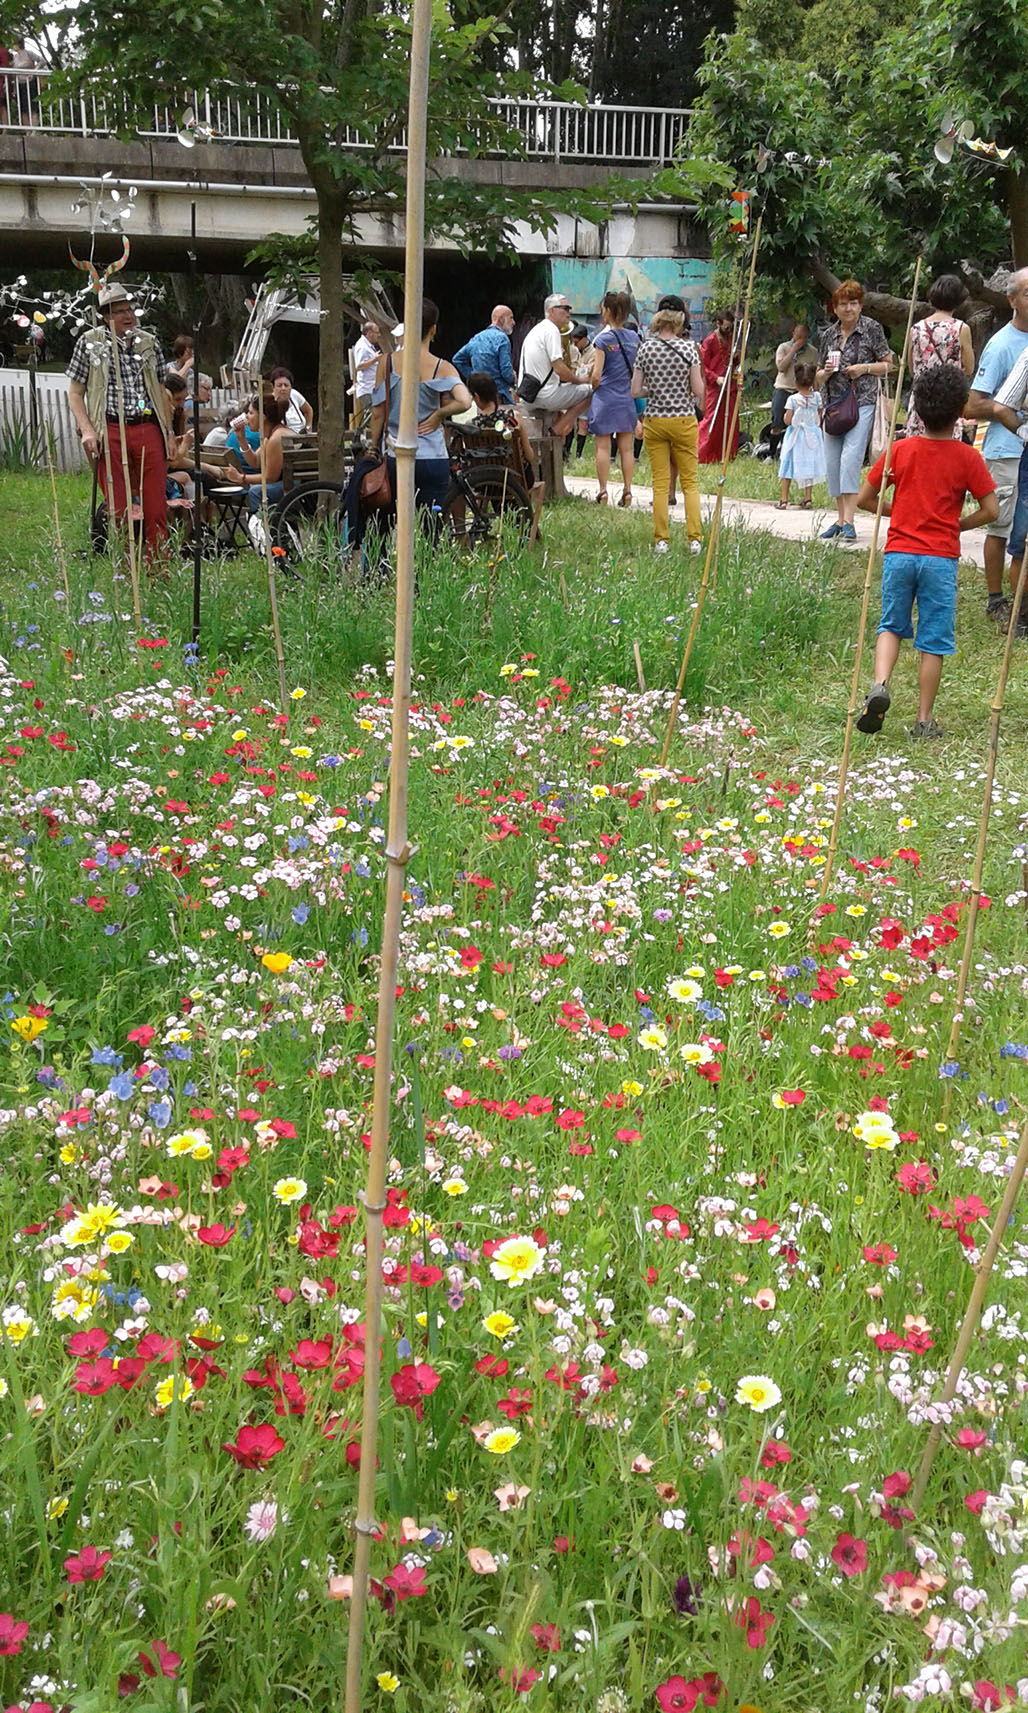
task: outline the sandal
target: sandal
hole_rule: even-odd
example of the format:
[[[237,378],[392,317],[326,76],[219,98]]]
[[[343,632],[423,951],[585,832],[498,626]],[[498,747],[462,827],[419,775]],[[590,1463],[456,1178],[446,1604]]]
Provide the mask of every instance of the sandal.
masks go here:
[[[806,499],[800,502],[799,509],[807,510],[812,509],[813,501]]]
[[[775,502],[774,509],[781,511],[784,511],[788,509],[788,502],[784,501]]]
[[[609,504],[607,490],[603,489],[595,497],[595,503],[601,505],[605,505]]]
[[[618,502],[619,508],[629,508],[632,503],[632,495],[630,489],[626,488]]]

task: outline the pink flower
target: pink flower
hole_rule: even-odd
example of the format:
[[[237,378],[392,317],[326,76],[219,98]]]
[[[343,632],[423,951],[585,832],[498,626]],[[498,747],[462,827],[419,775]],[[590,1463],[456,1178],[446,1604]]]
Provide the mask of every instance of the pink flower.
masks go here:
[[[28,1634],[29,1626],[27,1622],[18,1622],[9,1614],[0,1614],[0,1656],[20,1654],[22,1642]]]
[[[181,1662],[181,1657],[169,1649],[162,1640],[154,1640],[150,1645],[150,1650],[139,1650],[138,1658],[145,1674],[150,1677],[161,1676],[172,1679],[176,1678],[178,1666]]]
[[[962,1449],[969,1451],[975,1456],[980,1455],[981,1450],[987,1441],[987,1434],[983,1431],[977,1431],[966,1428],[961,1428],[956,1435],[956,1444]]]
[[[907,1472],[900,1470],[885,1478],[883,1485],[883,1495],[889,1499],[904,1496],[909,1490],[912,1484],[912,1478]]]
[[[865,1571],[867,1567],[867,1549],[866,1542],[847,1533],[840,1533],[831,1554],[832,1560],[847,1578],[851,1578]]]
[[[109,1551],[98,1551],[94,1546],[88,1545],[83,1547],[79,1556],[71,1556],[66,1559],[64,1565],[70,1584],[101,1580],[112,1555]]]

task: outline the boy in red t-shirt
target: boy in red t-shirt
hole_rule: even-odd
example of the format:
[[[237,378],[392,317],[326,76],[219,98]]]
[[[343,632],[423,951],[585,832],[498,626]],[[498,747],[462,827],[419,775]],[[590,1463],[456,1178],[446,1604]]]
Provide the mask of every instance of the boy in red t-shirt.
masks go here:
[[[891,520],[883,558],[882,611],[874,662],[875,680],[856,723],[859,731],[878,733],[891,700],[888,685],[904,638],[914,638],[912,615],[915,600],[918,614],[915,648],[920,652],[918,717],[910,733],[916,739],[941,737],[942,731],[932,716],[945,656],[954,654],[957,581],[961,532],[994,521],[999,514],[995,484],[980,453],[952,436],[970,391],[967,376],[954,365],[938,364],[921,372],[913,386],[913,402],[924,425],[924,434],[897,442],[892,448],[889,478],[894,487],[894,498],[881,509]],[[869,472],[856,502],[861,509],[875,511],[885,463],[884,454]],[[966,492],[979,501],[978,510],[962,514]]]

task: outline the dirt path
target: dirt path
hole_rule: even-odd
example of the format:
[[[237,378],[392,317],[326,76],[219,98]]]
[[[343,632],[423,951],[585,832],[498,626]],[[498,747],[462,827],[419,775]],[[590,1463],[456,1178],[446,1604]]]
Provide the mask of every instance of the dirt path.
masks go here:
[[[795,506],[782,513],[769,501],[733,499],[725,500],[723,521],[729,526],[739,523],[752,530],[765,530],[781,538],[803,542],[815,539],[835,515],[821,510],[804,511]],[[873,517],[858,512],[856,526],[858,538],[856,543],[841,547],[841,551],[866,555],[873,529]],[[983,566],[984,530],[975,530],[962,537],[962,559]],[[568,492],[592,500],[600,489],[595,477],[567,476],[565,480]],[[648,512],[652,511],[652,492],[649,488],[633,485],[633,510]],[[684,526],[684,507],[680,501],[671,511],[672,536]],[[701,500],[704,519],[709,519],[715,503],[713,494],[703,494]],[[612,503],[607,509],[615,514],[618,508]],[[880,531],[880,541],[884,544],[885,528]],[[616,482],[611,488],[612,497],[617,486]]]

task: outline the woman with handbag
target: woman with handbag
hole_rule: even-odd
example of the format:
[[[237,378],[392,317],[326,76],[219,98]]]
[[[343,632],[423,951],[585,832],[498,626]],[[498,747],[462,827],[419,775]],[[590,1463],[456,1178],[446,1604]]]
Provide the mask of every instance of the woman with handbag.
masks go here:
[[[957,318],[954,312],[967,296],[966,286],[957,275],[941,275],[931,284],[928,301],[933,306],[929,315],[915,323],[911,331],[910,354],[912,390],[905,425],[905,437],[924,434],[924,427],[913,404],[913,384],[925,369],[943,363],[958,367],[970,378],[975,374],[976,363],[969,324]],[[954,424],[953,437],[960,440],[963,433],[962,418]]]
[[[596,470],[599,483],[598,504],[608,504],[607,485],[611,463],[612,437],[616,436],[622,471],[623,492],[618,504],[627,508],[631,503],[631,485],[635,467],[634,440],[638,418],[631,389],[640,335],[626,326],[631,309],[631,300],[627,292],[609,291],[602,297],[600,309],[602,326],[593,343],[592,383],[595,388],[588,415],[588,427],[596,439]]]
[[[864,293],[858,281],[850,279],[838,285],[829,303],[835,320],[822,332],[819,343],[819,362],[815,385],[826,399],[823,424],[829,493],[836,503],[837,519],[822,532],[821,540],[857,541],[854,519],[863,463],[875,408],[878,379],[890,373],[891,356],[882,326],[862,312]]]
[[[434,357],[429,347],[436,334],[439,309],[430,299],[423,300],[421,347],[416,350],[408,337],[404,350],[379,358],[369,431],[372,446],[385,441],[386,460],[392,496],[396,494],[396,464],[392,451],[399,428],[402,375],[405,362],[415,361],[419,364],[418,441],[415,463],[415,491],[417,508],[438,519],[450,484],[450,465],[443,424],[446,420],[471,408],[473,401],[453,364]]]

